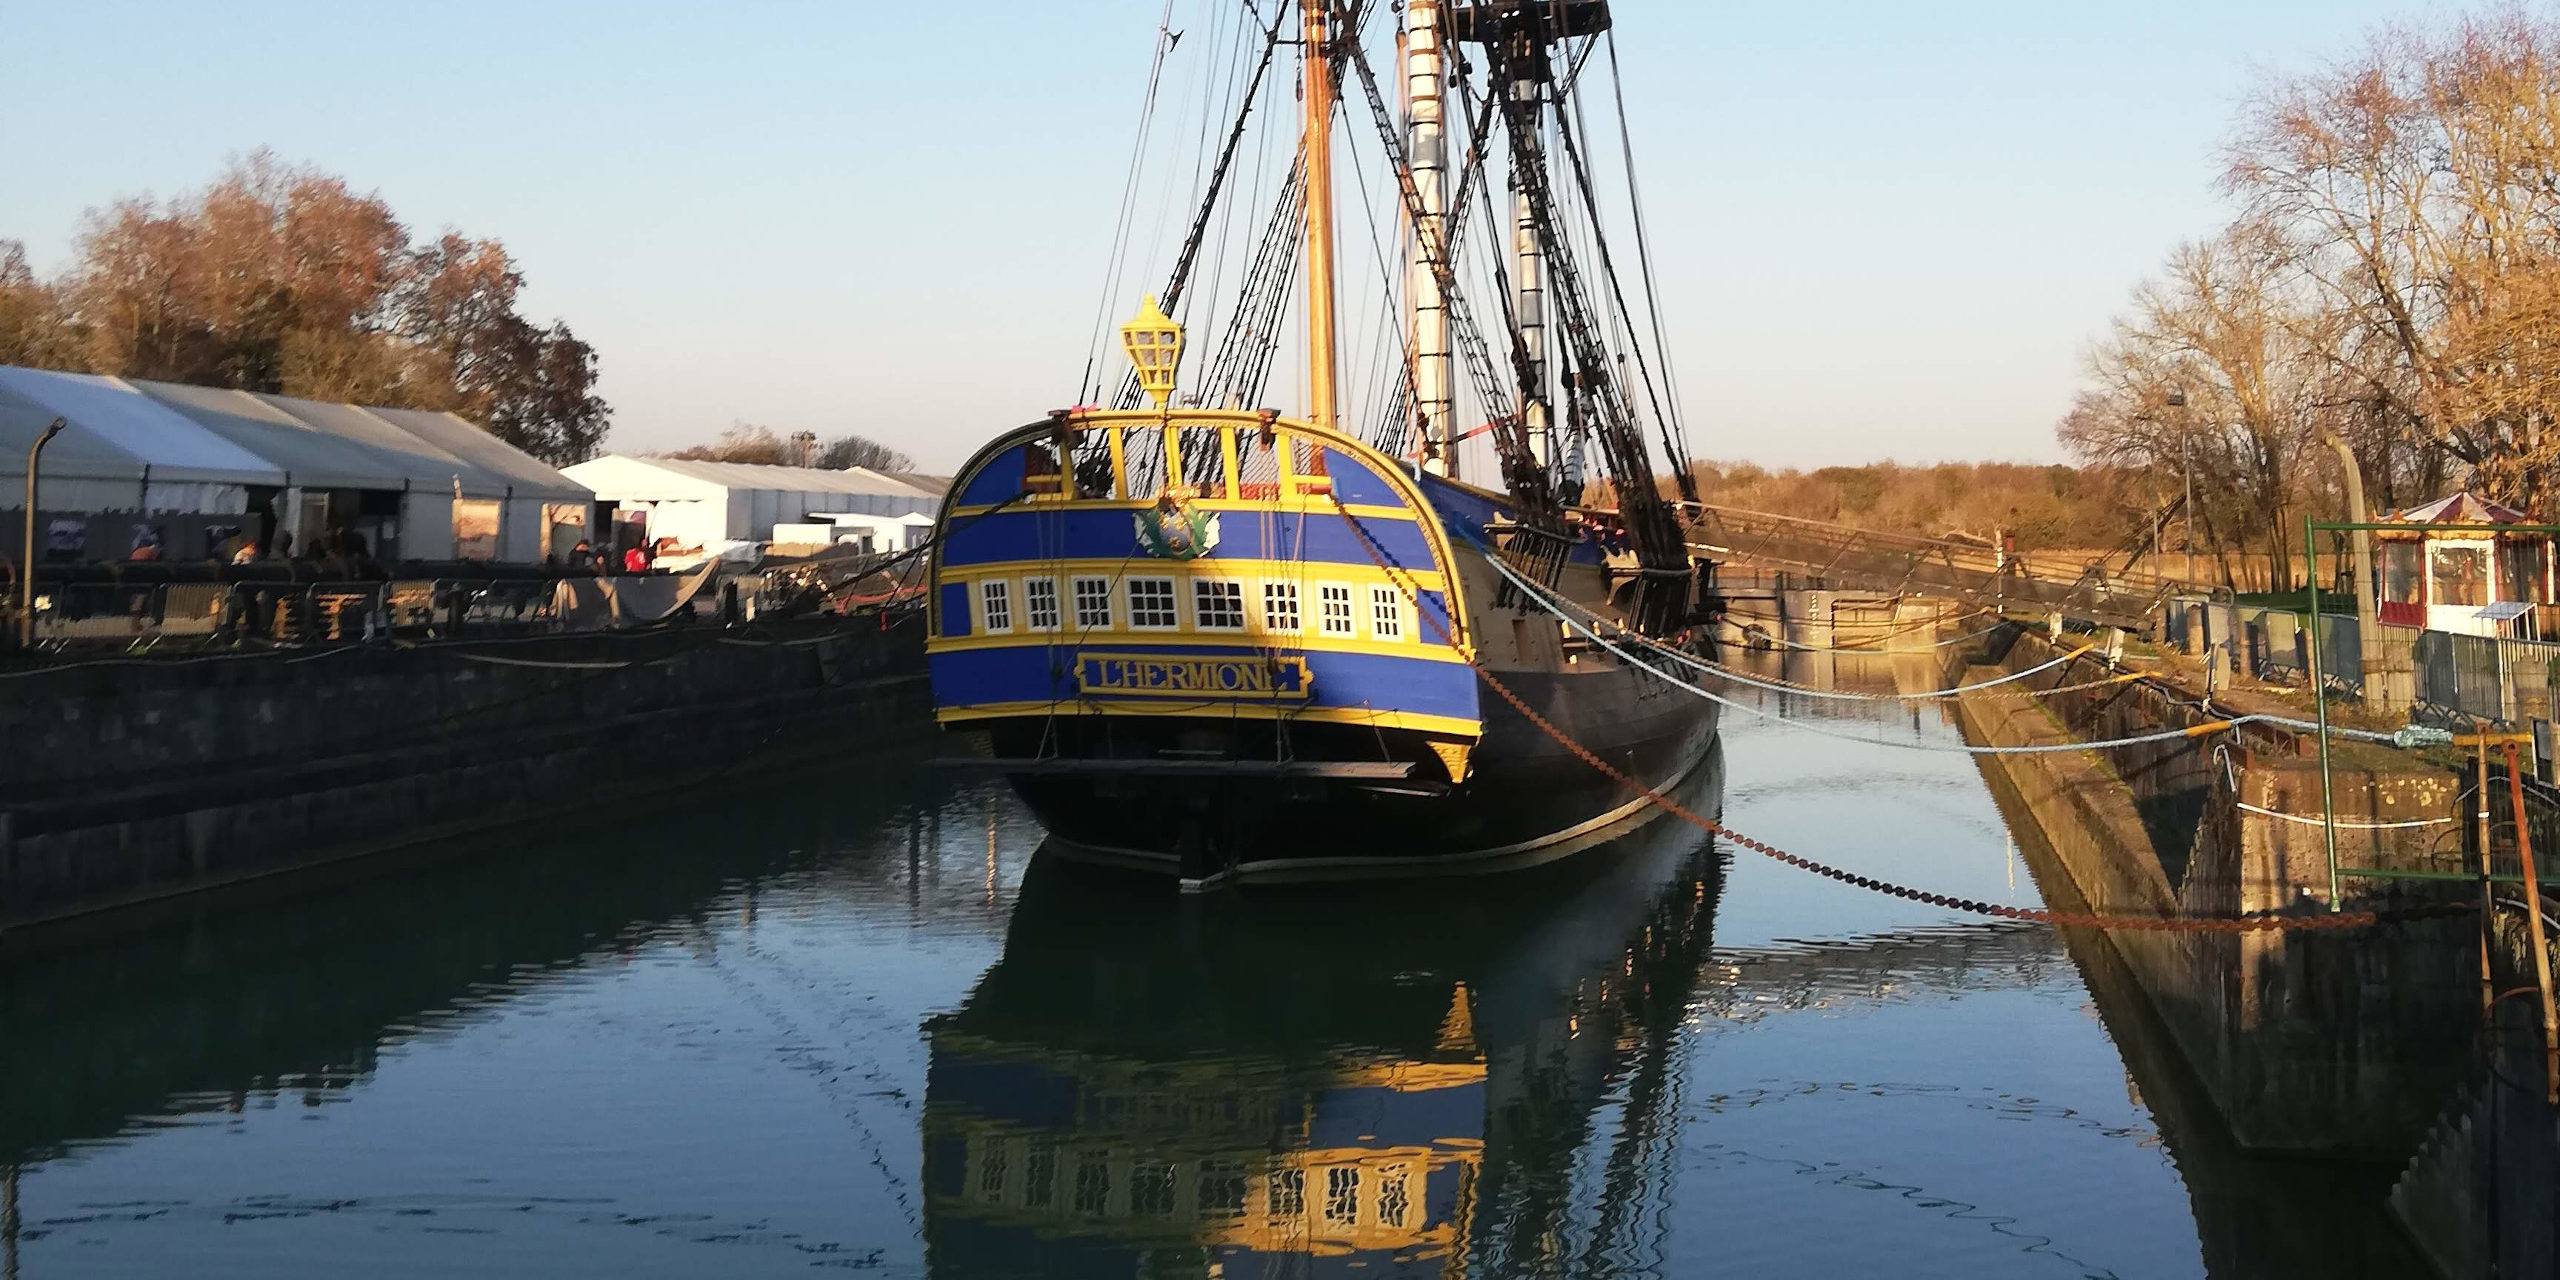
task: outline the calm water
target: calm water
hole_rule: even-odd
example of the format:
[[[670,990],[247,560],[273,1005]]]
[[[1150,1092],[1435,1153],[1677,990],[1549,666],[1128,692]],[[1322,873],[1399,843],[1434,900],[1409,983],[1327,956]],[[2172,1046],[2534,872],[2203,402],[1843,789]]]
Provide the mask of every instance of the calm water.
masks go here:
[[[813,1267],[900,1276],[2122,1276],[2403,1274],[2372,1172],[2254,1160],[2233,1152],[2103,948],[2040,929],[2002,928],[1814,879],[1664,822],[1557,869],[1456,886],[1246,892],[1184,903],[1162,887],[1035,858],[1042,835],[1000,788],[946,784],[890,760],[609,819],[572,820],[264,902],[220,902],[139,932],[8,957],[0,981],[0,1161],[18,1166],[8,1280],[97,1275],[808,1275]],[[1689,788],[1742,831],[1857,870],[1993,901],[2036,903],[2033,867],[1968,759],[1841,742],[1732,717],[1720,767]],[[1955,736],[1935,712],[1858,718],[1853,704],[1795,704],[1844,731],[1943,744]]]

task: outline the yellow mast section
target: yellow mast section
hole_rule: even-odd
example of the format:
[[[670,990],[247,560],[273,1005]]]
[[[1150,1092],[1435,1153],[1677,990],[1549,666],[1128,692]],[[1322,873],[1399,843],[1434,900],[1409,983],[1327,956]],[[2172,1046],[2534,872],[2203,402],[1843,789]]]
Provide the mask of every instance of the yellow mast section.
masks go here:
[[[1305,80],[1302,96],[1305,107],[1304,143],[1308,245],[1308,308],[1310,419],[1315,426],[1338,430],[1337,393],[1333,198],[1330,145],[1334,98],[1329,52],[1327,0],[1302,0]]]

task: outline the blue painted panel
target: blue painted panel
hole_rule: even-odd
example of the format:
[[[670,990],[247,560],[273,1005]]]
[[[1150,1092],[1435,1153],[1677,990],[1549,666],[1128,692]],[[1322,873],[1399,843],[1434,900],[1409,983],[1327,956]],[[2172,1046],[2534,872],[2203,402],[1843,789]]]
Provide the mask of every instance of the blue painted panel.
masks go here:
[[[985,467],[971,477],[952,505],[958,506],[990,505],[1012,499],[1024,491],[1027,467],[1027,446],[1009,449],[991,459]]]
[[[1449,1139],[1480,1141],[1485,1137],[1486,1096],[1481,1082],[1434,1089],[1399,1091],[1383,1087],[1355,1087],[1326,1090],[1314,1099],[1308,1142],[1311,1149],[1356,1148],[1378,1149],[1400,1146],[1424,1146]]]
[[[968,588],[965,583],[949,583],[942,586],[940,604],[942,635],[947,638],[961,638],[971,634],[971,614]]]
[[[1419,638],[1427,643],[1444,644],[1454,631],[1445,593],[1433,591],[1420,591],[1415,594],[1425,619],[1420,624]]]
[[[1428,503],[1443,515],[1454,537],[1460,527],[1480,537],[1482,529],[1506,512],[1506,506],[1448,481],[1444,478],[1425,473],[1418,482]]]
[[[1453,542],[1463,545],[1480,547],[1485,544],[1484,528],[1499,518],[1506,519],[1511,508],[1507,502],[1493,500],[1436,476],[1423,474],[1419,481],[1428,504],[1442,516],[1444,526]],[[1606,559],[1600,547],[1587,540],[1572,549],[1570,562],[1595,565]]]
[[[1464,1175],[1460,1166],[1450,1164],[1433,1167],[1427,1176],[1423,1196],[1424,1222],[1434,1224],[1451,1221],[1458,1211]]]
[[[1012,510],[954,521],[943,551],[943,563],[952,567],[1068,559],[1150,562],[1138,545],[1131,511],[1069,508],[1065,510]],[[1219,545],[1204,560],[1271,559],[1363,565],[1374,564],[1372,555],[1340,513],[1293,514],[1228,511],[1221,513]],[[1407,519],[1360,516],[1361,526],[1395,565],[1416,571],[1436,568],[1424,531]]]
[[[1346,504],[1402,508],[1407,505],[1399,492],[1365,463],[1341,451],[1326,449],[1327,473],[1332,477],[1334,493]]]
[[[1292,700],[1279,705],[1369,709],[1474,719],[1480,714],[1475,672],[1461,664],[1367,654],[1307,652],[1313,697],[1304,702]],[[929,664],[936,706],[947,708],[1006,702],[1073,702],[1080,696],[1076,678],[1077,645],[1027,644],[933,655]],[[1152,644],[1126,636],[1097,637],[1083,644],[1083,651],[1161,655],[1240,656],[1256,651],[1183,644]],[[1147,699],[1168,706],[1223,706],[1235,700],[1206,697]]]
[[[1028,1129],[1068,1132],[1076,1126],[1078,1086],[1074,1078],[1039,1064],[1001,1058],[980,1058],[936,1052],[929,1061],[927,1085],[929,1096],[958,1103],[963,1110]]]
[[[1266,1251],[1243,1247],[1222,1247],[1215,1251],[1225,1280],[1359,1280],[1446,1275],[1457,1269],[1446,1260],[1408,1258],[1406,1248],[1353,1248],[1320,1252]],[[1057,1275],[1044,1266],[1032,1269],[1021,1274]],[[1308,1195],[1311,1206],[1318,1202],[1312,1173]],[[1446,1226],[1446,1218],[1419,1226]]]

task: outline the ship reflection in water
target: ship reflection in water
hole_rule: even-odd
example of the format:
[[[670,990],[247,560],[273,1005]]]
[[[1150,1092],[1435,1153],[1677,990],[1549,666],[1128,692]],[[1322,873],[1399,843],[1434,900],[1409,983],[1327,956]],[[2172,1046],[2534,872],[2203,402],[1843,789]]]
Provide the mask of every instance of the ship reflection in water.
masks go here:
[[[1561,1238],[1570,1174],[1613,1087],[1658,1106],[1669,1049],[1707,956],[1720,866],[1705,834],[1683,823],[1662,820],[1544,870],[1467,883],[1433,899],[1431,928],[1415,928],[1410,889],[1315,888],[1179,901],[1155,882],[1048,858],[1028,869],[1001,959],[958,1011],[933,1021],[924,1127],[928,1257],[935,1276],[1453,1276]],[[1620,1126],[1610,1179],[1658,1157],[1670,1130],[1658,1115]],[[1683,803],[1709,814],[1721,807],[1720,753],[1683,788]]]

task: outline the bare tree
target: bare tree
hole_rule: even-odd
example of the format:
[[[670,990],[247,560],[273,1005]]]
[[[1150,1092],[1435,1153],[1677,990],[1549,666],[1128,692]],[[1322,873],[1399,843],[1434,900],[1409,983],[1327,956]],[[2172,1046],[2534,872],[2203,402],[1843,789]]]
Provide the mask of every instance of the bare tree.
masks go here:
[[[831,441],[818,456],[817,465],[824,468],[845,469],[860,467],[883,472],[904,472],[913,470],[915,463],[909,455],[858,434],[849,434]]]
[[[718,440],[712,444],[692,446],[665,454],[671,459],[774,465],[788,465],[794,461],[791,448],[771,427],[739,422],[723,431]]]

